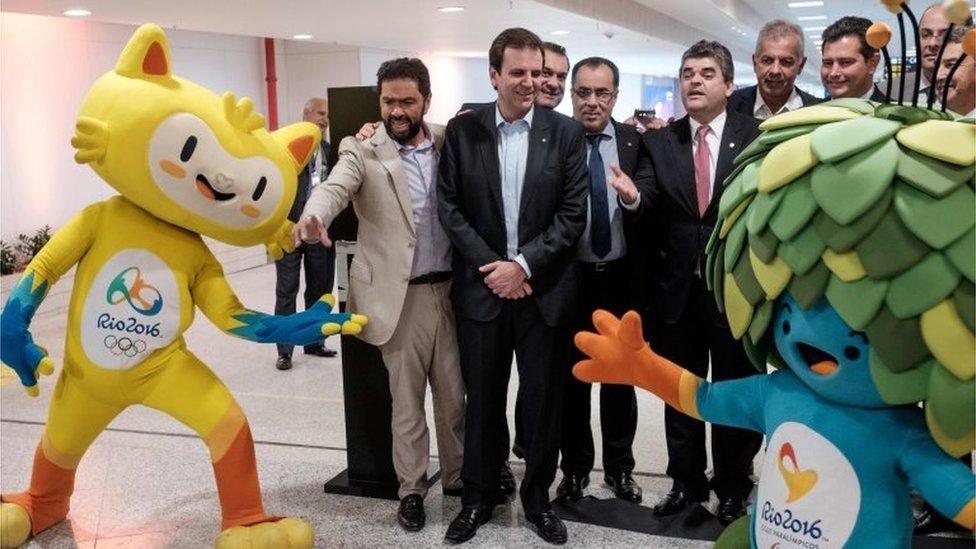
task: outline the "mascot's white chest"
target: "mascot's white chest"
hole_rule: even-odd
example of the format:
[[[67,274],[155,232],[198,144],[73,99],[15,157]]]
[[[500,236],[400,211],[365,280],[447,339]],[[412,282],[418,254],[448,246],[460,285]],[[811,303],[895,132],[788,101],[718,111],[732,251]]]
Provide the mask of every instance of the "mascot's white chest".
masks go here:
[[[778,427],[769,439],[756,501],[753,535],[758,548],[784,547],[803,547],[808,548],[843,547],[850,538],[861,506],[861,491],[854,469],[837,447],[827,439],[803,424],[786,421]]]
[[[83,349],[90,361],[103,368],[120,370],[129,368],[141,362],[153,352],[169,344],[177,338],[180,332],[180,292],[172,269],[158,256],[146,249],[130,249],[120,250],[100,267],[86,293],[81,319],[80,336]]]

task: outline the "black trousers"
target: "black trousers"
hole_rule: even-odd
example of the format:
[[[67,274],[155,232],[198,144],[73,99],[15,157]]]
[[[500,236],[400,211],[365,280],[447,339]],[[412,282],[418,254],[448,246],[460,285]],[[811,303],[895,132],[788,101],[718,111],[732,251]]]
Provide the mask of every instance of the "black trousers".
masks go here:
[[[519,429],[523,434],[526,466],[525,476],[519,489],[524,511],[528,514],[538,514],[550,508],[548,490],[554,479],[558,454],[564,375],[562,370],[569,335],[565,328],[546,326],[534,298],[506,301],[499,316],[489,322],[480,322],[457,315],[457,323],[461,369],[467,393],[465,448],[461,475],[464,486],[462,502],[464,506],[490,506],[499,489],[499,473],[503,458],[498,446],[502,443],[504,418],[513,351],[517,362],[519,381],[518,399],[523,403]]]
[[[563,408],[562,440],[561,444],[562,458],[560,467],[564,474],[586,475],[593,469],[595,456],[594,440],[591,425],[591,384],[582,382],[573,377],[571,371],[574,364],[586,357],[573,345],[564,370],[567,376]],[[632,473],[635,463],[632,448],[637,425],[637,407],[635,390],[633,386],[600,384],[600,408],[603,466],[605,474]],[[573,331],[594,331],[591,314],[598,309],[605,309],[620,317],[628,308],[627,264],[623,259],[605,263],[581,263],[582,286],[580,296],[581,307]]]
[[[300,284],[300,275],[303,262],[305,271],[305,284],[304,299],[305,309],[310,308],[323,295],[332,289],[335,275],[335,249],[316,243],[302,245],[276,262],[276,297],[275,314],[281,316],[296,313],[296,300]],[[294,346],[278,344],[277,347],[279,356],[291,356]]]
[[[714,296],[707,288],[704,279],[696,277],[689,294],[685,311],[676,323],[658,323],[650,333],[652,344],[655,351],[703,379],[707,377],[711,357],[712,382],[741,378],[759,373],[749,361],[740,342],[733,338],[724,315],[718,311]],[[706,478],[705,424],[666,406],[665,422],[668,457],[667,475],[674,480],[674,488],[681,488],[702,499],[707,499],[709,484]],[[761,445],[762,435],[756,432],[712,424],[712,450],[714,474],[710,485],[718,497],[746,497],[752,488],[752,462]]]

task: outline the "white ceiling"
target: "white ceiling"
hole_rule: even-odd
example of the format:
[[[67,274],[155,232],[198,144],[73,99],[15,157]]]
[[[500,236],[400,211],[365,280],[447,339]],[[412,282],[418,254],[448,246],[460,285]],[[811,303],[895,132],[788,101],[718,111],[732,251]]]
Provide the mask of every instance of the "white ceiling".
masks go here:
[[[699,38],[719,39],[731,49],[737,61],[739,80],[751,80],[749,57],[759,29],[765,21],[778,17],[793,20],[802,15],[826,15],[826,21],[797,21],[802,27],[822,27],[844,15],[853,14],[888,21],[898,34],[894,16],[884,11],[878,0],[824,0],[824,7],[795,9],[787,7],[788,0],[247,0],[177,0],[155,1],[115,0],[3,0],[3,11],[60,16],[65,9],[83,7],[93,11],[92,20],[133,24],[151,21],[170,28],[289,39],[296,34],[311,34],[316,42],[421,53],[483,55],[492,39],[500,30],[512,26],[524,26],[537,32],[543,39],[566,44],[572,59],[599,54],[616,60],[623,71],[647,74],[675,74],[677,60],[685,47]],[[808,32],[807,53],[810,60],[804,78],[809,84],[818,81],[819,48],[812,43],[819,30]],[[438,6],[465,6],[461,13],[441,13]],[[554,31],[569,30],[569,35],[552,35]]]

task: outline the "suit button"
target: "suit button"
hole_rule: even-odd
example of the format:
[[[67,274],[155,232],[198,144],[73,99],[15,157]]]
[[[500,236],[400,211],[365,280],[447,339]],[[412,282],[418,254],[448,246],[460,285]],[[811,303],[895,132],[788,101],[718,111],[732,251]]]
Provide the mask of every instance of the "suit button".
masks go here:
[[[413,242],[409,242],[408,245],[409,248],[413,248],[415,247],[415,243]]]

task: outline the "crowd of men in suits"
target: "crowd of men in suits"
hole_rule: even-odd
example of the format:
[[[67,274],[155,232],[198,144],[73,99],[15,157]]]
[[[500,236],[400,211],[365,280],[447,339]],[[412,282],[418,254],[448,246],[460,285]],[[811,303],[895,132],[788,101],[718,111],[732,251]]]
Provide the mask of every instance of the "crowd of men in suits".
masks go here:
[[[399,524],[411,531],[423,528],[429,439],[423,400],[428,383],[432,389],[444,494],[461,496],[462,509],[446,530],[446,542],[458,544],[470,539],[517,487],[508,463],[510,446],[525,462],[525,474],[518,489],[527,521],[544,541],[565,543],[566,528],[550,507],[549,490],[559,468],[563,472],[556,494],[569,501],[579,500],[587,487],[596,456],[590,418],[590,386],[572,378],[571,367],[581,357],[571,344],[572,333],[590,327],[593,310],[638,310],[645,316],[646,336],[658,352],[700,376],[720,380],[756,374],[703,281],[704,249],[715,224],[722,186],[736,155],[758,136],[759,120],[818,101],[794,85],[805,64],[803,32],[794,24],[778,20],[763,26],[752,58],[758,85],[735,90],[731,52],[719,42],[700,40],[681,55],[678,82],[686,116],[669,123],[657,120],[645,126],[619,122],[613,116],[621,80],[617,66],[609,59],[591,56],[571,65],[564,49],[520,27],[502,31],[489,48],[489,76],[498,99],[488,104],[465,105],[445,128],[423,121],[432,97],[428,69],[417,59],[400,58],[384,62],[377,75],[382,122],[340,143],[338,161],[323,184],[313,186],[293,236],[303,246],[330,244],[326,227],[351,202],[359,219],[358,249],[350,268],[349,308],[371,318],[361,337],[380,348],[390,379],[394,463],[400,484]],[[670,516],[717,493],[717,519],[726,524],[743,515],[752,485],[752,461],[762,442],[758,433],[712,426],[713,476],[706,477],[705,424],[667,409],[665,419],[670,490],[653,508],[658,516]],[[879,56],[865,41],[868,19],[846,16],[823,31],[821,79],[831,98],[879,99],[873,80]],[[604,481],[620,499],[640,503],[643,493],[633,478],[637,407],[633,387],[606,385],[599,387]],[[941,40],[949,25],[937,5],[921,16],[922,39]],[[505,406],[514,355],[519,379],[513,442]],[[920,79],[931,89],[942,75],[924,42]],[[553,111],[569,88],[573,118]],[[972,82],[954,81],[945,85],[972,99]],[[967,105],[950,93],[950,108]]]

